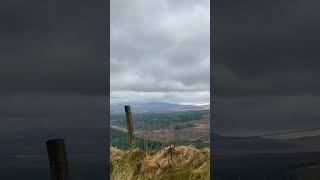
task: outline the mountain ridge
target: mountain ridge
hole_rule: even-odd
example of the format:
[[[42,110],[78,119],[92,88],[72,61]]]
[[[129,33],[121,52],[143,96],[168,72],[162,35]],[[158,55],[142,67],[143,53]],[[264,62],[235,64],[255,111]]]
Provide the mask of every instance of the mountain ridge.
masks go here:
[[[115,112],[119,112],[124,110],[124,106],[126,105],[130,105],[132,110],[136,111],[136,112],[155,111],[176,111],[195,110],[202,110],[206,109],[207,105],[202,105],[204,106],[198,105],[186,105],[175,103],[159,102],[153,101],[155,102],[137,102],[117,103],[111,103],[110,106],[111,111]]]

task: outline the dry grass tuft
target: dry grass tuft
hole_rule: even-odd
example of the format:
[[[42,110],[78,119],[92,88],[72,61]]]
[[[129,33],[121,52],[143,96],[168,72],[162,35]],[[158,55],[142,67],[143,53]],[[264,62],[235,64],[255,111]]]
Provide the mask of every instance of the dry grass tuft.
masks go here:
[[[210,152],[208,148],[205,148],[201,150],[195,148],[191,146],[169,146],[157,151],[150,152],[148,156],[145,156],[145,152],[138,149],[132,149],[127,151],[123,151],[115,148],[111,148],[111,180],[121,180],[125,179],[130,180],[177,180],[177,179],[190,180],[196,179],[203,180],[210,179]]]

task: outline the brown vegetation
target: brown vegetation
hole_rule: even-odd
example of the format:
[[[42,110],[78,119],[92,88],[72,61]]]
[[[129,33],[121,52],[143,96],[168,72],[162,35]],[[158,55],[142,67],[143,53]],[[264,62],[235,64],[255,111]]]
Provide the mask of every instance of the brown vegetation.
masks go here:
[[[173,180],[179,179],[188,180],[199,179],[203,180],[210,179],[210,161],[209,159],[210,155],[209,149],[205,148],[201,150],[195,148],[191,146],[180,146],[174,147],[173,145],[164,148],[160,150],[149,152],[146,156],[145,152],[138,149],[132,149],[125,151],[114,148],[110,148],[111,160],[111,180],[121,180],[125,179],[132,180]]]

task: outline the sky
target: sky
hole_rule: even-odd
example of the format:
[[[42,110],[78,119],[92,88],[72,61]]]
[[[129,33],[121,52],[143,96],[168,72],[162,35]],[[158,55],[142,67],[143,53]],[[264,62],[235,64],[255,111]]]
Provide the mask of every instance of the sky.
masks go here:
[[[107,97],[109,86],[107,75],[108,70],[107,61],[107,38],[108,30],[106,25],[108,19],[106,2],[102,0],[89,2],[85,0],[42,0],[2,0],[0,4],[0,20],[2,24],[0,30],[0,85],[0,132],[30,128],[91,127],[102,127],[106,122]]]
[[[320,13],[318,9],[320,2],[315,0],[276,0],[272,1],[256,0],[217,0],[213,9],[214,21],[214,66],[213,73],[215,82],[213,96],[216,114],[215,128],[216,132],[241,135],[245,135],[265,132],[320,127],[320,82],[320,63],[319,59],[320,25],[319,21]]]
[[[210,99],[210,9],[209,0],[189,0],[185,2],[168,0],[157,1],[141,0],[136,1],[120,0],[111,0],[110,46],[110,75],[111,103],[128,102],[145,102],[156,101],[174,103],[187,103],[196,104],[209,103]]]
[[[111,45],[111,96],[113,101],[130,100],[161,100],[171,102],[199,103],[208,102],[210,95],[215,107],[214,125],[216,131],[243,129],[255,132],[307,128],[320,126],[320,92],[319,74],[320,65],[318,47],[320,41],[319,2],[315,0],[277,0],[272,1],[242,0],[216,0],[213,10],[214,20],[214,32],[213,36],[214,46],[212,78],[209,75],[209,25],[209,1],[187,1],[178,5],[178,1],[154,1],[140,0],[136,3],[129,1],[124,4],[121,0],[111,1],[111,27],[110,31]],[[2,0],[0,4],[0,19],[3,25],[0,29],[0,131],[28,128],[63,127],[102,127],[106,122],[108,94],[109,87],[107,55],[108,43],[107,13],[104,0],[99,1],[71,0],[42,1],[34,0]],[[209,78],[214,80],[213,93],[209,93]]]

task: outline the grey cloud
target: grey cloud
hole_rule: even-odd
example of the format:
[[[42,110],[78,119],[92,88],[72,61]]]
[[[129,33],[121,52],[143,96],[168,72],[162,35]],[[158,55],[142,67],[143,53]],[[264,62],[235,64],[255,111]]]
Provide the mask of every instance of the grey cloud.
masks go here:
[[[155,92],[196,92],[209,91],[209,86],[210,71],[209,66],[210,62],[209,45],[209,1],[192,1],[184,3],[178,3],[182,6],[177,6],[176,2],[166,1],[159,1],[155,2],[143,1],[132,1],[124,3],[121,1],[115,1],[111,2],[111,90],[119,92],[124,91],[145,92],[145,94]],[[142,96],[140,100],[144,100]]]
[[[219,97],[215,99],[216,111],[216,116],[215,127],[217,131],[234,129],[235,131],[238,129],[247,129],[249,132],[254,130],[265,131],[276,131],[319,127],[320,125],[319,119],[320,115],[317,111],[320,107],[320,101],[319,96],[313,96],[309,94],[297,96],[257,96],[247,97]]]
[[[80,95],[64,93],[54,93],[50,94],[38,93],[28,93],[24,94],[13,94],[0,97],[0,114],[2,131],[10,130],[8,131],[30,128],[81,128],[90,127],[94,128],[101,127],[101,125],[106,123],[106,98],[102,96],[94,96]]]
[[[317,48],[317,43],[320,38],[319,31],[320,25],[316,19],[319,15],[315,8],[319,3],[315,1],[287,1],[283,0],[279,1],[255,1],[247,0],[245,1],[217,1],[215,4],[215,29],[216,35],[214,39],[215,47],[215,66],[217,73],[215,82],[217,87],[223,87],[226,81],[218,73],[222,65],[227,68],[239,78],[239,83],[243,80],[256,79],[256,83],[267,81],[273,75],[269,72],[274,72],[274,78],[287,76],[283,79],[283,83],[291,82],[290,86],[296,86],[290,90],[295,91],[301,84],[294,82],[291,77],[286,75],[288,73],[292,74],[296,72],[306,79],[310,78],[310,71],[314,76],[319,77],[318,69],[320,66],[318,59],[319,55]],[[313,89],[306,87],[305,91],[313,91]],[[233,93],[237,93],[236,89]]]
[[[246,0],[240,1],[229,0],[225,1],[215,1],[213,10],[214,18],[214,44],[215,48],[214,57],[214,100],[216,108],[216,130],[220,129],[246,129],[246,131],[275,131],[315,127],[320,125],[318,120],[320,116],[317,110],[320,104],[319,99],[320,86],[318,82],[319,77],[320,55],[317,48],[320,38],[320,25],[318,21],[320,14],[316,8],[320,5],[318,1],[310,0],[305,1],[299,0],[289,1],[285,0],[275,1],[262,1]]]
[[[0,20],[1,24],[0,33],[0,62],[0,120],[1,131],[9,131],[28,128],[52,128],[56,127],[63,128],[69,127],[73,128],[99,126],[106,123],[107,103],[107,96],[109,88],[107,53],[109,49],[107,45],[108,29],[107,2],[103,0],[99,1],[75,0],[68,1],[60,0],[32,0],[28,1],[20,0],[5,0],[0,2]]]
[[[1,85],[0,92],[48,91],[52,92],[59,91],[80,92],[88,94],[104,94],[107,87],[106,74],[106,21],[107,17],[104,13],[106,6],[104,1],[88,2],[84,0],[78,1],[38,1],[34,0],[26,2],[19,0],[1,1],[1,18],[6,18],[1,29],[1,41],[0,46],[2,50],[1,55],[0,78]]]

